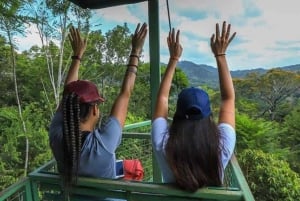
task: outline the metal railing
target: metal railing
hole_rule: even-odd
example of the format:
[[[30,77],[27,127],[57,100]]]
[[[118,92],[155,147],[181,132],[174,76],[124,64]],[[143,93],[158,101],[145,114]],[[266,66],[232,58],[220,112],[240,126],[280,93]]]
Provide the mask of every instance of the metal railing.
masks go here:
[[[236,158],[233,156],[225,172],[224,179],[224,187],[209,187],[200,189],[193,193],[183,191],[171,185],[160,183],[160,172],[153,159],[151,141],[149,132],[142,131],[149,130],[151,121],[147,121],[125,126],[121,145],[118,149],[116,155],[119,158],[130,156],[141,161],[144,168],[145,174],[144,180],[141,182],[120,180],[85,178],[82,177],[78,179],[78,184],[69,191],[76,194],[71,200],[83,200],[81,196],[84,196],[84,200],[89,200],[86,196],[92,196],[93,200],[100,195],[104,197],[124,199],[130,201],[137,200],[150,201],[161,200],[207,200],[225,200],[255,201]],[[51,160],[31,173],[25,178],[14,184],[0,193],[0,201],[21,201],[58,200],[62,200],[63,193],[60,176],[57,172],[55,160]],[[159,176],[154,180],[155,175]]]

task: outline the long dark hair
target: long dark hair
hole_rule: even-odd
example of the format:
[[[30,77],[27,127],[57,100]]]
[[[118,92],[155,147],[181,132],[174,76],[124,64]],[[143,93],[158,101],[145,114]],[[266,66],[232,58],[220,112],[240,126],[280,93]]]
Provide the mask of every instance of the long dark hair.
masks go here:
[[[206,186],[219,186],[222,184],[221,179],[221,173],[222,169],[220,153],[220,135],[217,126],[213,120],[212,115],[199,120],[184,119],[178,118],[175,116],[169,130],[169,138],[166,147],[166,157],[175,177],[177,185],[181,188],[193,192],[199,188]]]
[[[64,94],[63,103],[63,117],[64,121],[63,126],[63,147],[64,155],[63,159],[64,167],[63,177],[64,181],[64,187],[67,188],[71,186],[71,184],[76,184],[78,176],[78,170],[80,162],[80,156],[82,144],[82,133],[80,129],[80,123],[85,121],[89,113],[90,107],[91,109],[91,104],[87,103],[79,103],[79,97],[74,93]]]

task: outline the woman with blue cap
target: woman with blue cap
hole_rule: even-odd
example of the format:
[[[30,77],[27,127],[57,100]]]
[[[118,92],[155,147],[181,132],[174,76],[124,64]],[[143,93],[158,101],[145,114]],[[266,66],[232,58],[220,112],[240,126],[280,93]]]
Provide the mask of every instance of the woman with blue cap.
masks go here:
[[[155,110],[153,115],[151,136],[154,152],[162,173],[163,182],[168,183],[175,183],[181,188],[192,192],[204,186],[222,186],[224,170],[228,163],[233,153],[236,139],[235,128],[235,94],[232,79],[228,67],[225,53],[228,46],[237,33],[233,33],[230,37],[230,31],[231,25],[223,21],[222,31],[220,34],[219,24],[216,24],[216,33],[212,35],[210,43],[212,51],[216,60],[219,76],[221,97],[221,101],[218,124],[213,121],[208,93],[201,89],[192,87],[184,89],[179,93],[177,103],[176,110],[170,127],[167,122],[168,114],[168,101],[171,85],[177,62],[180,57],[182,52],[182,48],[179,41],[180,32],[175,33],[174,29],[170,32],[167,39],[170,55],[169,62],[164,76],[161,82],[158,94]]]

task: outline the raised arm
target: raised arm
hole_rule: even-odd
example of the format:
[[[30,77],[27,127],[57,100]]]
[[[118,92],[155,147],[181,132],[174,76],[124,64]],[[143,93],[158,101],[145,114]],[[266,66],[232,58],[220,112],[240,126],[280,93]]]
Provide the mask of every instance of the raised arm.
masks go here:
[[[221,96],[221,103],[219,115],[219,123],[227,123],[231,125],[235,128],[235,95],[234,88],[230,72],[227,65],[226,56],[226,50],[228,46],[235,36],[237,32],[234,32],[230,37],[230,32],[231,26],[230,24],[226,25],[226,22],[223,22],[222,28],[222,32],[220,35],[219,24],[216,24],[216,33],[212,35],[211,40],[211,48],[214,55],[215,56],[218,69],[219,76],[219,80]]]
[[[137,25],[135,32],[132,37],[132,48],[127,69],[124,77],[123,82],[120,93],[115,101],[111,111],[111,116],[114,116],[120,123],[122,127],[124,126],[126,118],[129,101],[135,82],[139,59],[140,54],[141,54],[144,43],[147,33],[147,25],[145,22],[140,28],[140,24]]]
[[[79,30],[76,27],[76,30],[73,26],[70,28],[70,32],[68,36],[70,41],[73,52],[72,61],[67,75],[65,81],[65,85],[73,81],[77,81],[78,79],[78,73],[79,71],[80,63],[82,56],[85,51],[87,44],[87,40],[81,38]]]
[[[175,38],[175,32],[174,27],[170,33],[169,31],[169,37],[168,35],[167,41],[169,49],[170,56],[166,71],[162,80],[160,86],[158,93],[155,109],[153,116],[153,120],[159,117],[162,117],[167,118],[168,116],[168,103],[169,95],[173,77],[178,60],[180,57],[182,53],[182,46],[181,46],[179,41],[180,35],[180,31],[178,30]]]

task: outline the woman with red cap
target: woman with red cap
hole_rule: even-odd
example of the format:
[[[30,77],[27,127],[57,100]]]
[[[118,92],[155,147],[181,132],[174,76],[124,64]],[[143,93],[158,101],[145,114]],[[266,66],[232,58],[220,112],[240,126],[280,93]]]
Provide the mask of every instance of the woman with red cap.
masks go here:
[[[72,62],[65,81],[65,86],[63,94],[63,99],[60,106],[52,120],[49,133],[50,145],[57,163],[59,173],[63,176],[65,188],[76,182],[77,176],[81,176],[99,178],[116,178],[116,172],[115,161],[116,163],[115,151],[121,142],[122,132],[126,117],[129,101],[135,82],[139,59],[147,33],[147,25],[144,23],[141,27],[139,23],[132,37],[132,48],[122,86],[120,92],[115,101],[111,110],[110,116],[105,124],[98,128],[96,126],[99,120],[100,113],[98,105],[105,100],[101,97],[95,84],[86,80],[79,80],[78,73],[81,59],[86,48],[87,42],[81,38],[79,30],[71,27],[70,31],[69,38],[73,51]]]
[[[218,186],[222,185],[223,175],[224,170],[230,159],[233,153],[236,139],[235,132],[235,97],[232,79],[228,68],[225,54],[227,47],[234,37],[236,33],[230,36],[230,23],[228,27],[224,21],[221,35],[218,24],[216,24],[216,33],[211,36],[211,48],[216,60],[218,69],[221,95],[221,101],[218,125],[214,123],[212,116],[208,94],[201,89],[192,87],[184,89],[179,93],[177,103],[176,110],[170,127],[168,127],[168,101],[171,85],[177,62],[182,52],[182,48],[179,41],[180,32],[177,30],[176,38],[174,29],[170,32],[167,40],[170,54],[169,62],[166,71],[159,88],[156,106],[153,116],[152,127],[152,140],[154,152],[162,173],[163,182],[168,183],[175,183],[181,188],[189,191],[193,191],[205,186]]]

